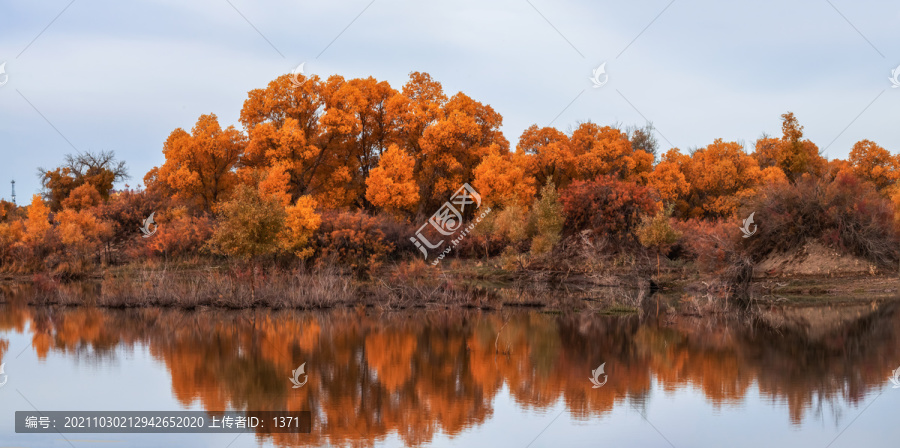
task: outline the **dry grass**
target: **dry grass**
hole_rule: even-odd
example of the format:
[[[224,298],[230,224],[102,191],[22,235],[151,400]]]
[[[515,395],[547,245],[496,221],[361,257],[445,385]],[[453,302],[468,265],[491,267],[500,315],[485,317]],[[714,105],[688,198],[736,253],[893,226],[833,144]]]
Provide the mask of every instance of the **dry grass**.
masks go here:
[[[326,308],[338,305],[355,303],[359,288],[348,278],[331,269],[320,269],[313,273],[304,270],[257,272],[255,282],[248,281],[249,273],[225,269],[187,270],[152,269],[137,269],[109,276],[98,282],[65,283],[42,277],[34,279],[31,303],[43,305],[91,305],[122,308],[158,306],[190,309],[202,306],[233,308],[267,307],[272,308]]]

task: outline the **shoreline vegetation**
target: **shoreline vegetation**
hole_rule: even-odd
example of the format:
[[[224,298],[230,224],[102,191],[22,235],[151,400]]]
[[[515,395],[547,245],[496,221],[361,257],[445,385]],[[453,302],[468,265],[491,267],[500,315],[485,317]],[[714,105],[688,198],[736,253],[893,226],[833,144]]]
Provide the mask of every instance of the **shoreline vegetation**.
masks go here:
[[[384,309],[450,306],[495,309],[505,306],[531,306],[563,311],[634,312],[674,302],[680,312],[695,314],[737,311],[773,301],[815,302],[815,297],[866,299],[869,281],[884,286],[878,296],[887,298],[898,289],[890,277],[900,272],[900,156],[866,139],[853,145],[846,160],[824,158],[816,144],[803,137],[803,128],[792,112],[781,115],[781,136],[762,135],[752,145],[718,139],[700,148],[660,148],[651,122],[642,126],[600,125],[587,120],[567,131],[534,125],[524,131],[514,146],[501,131],[503,117],[491,107],[460,92],[451,96],[427,73],[413,72],[400,90],[371,78],[280,76],[263,88],[251,90],[240,111],[240,127],[222,126],[214,113],[200,116],[191,130],[176,128],[162,144],[162,163],[142,176],[143,186],[129,187],[127,167],[110,151],[69,154],[58,167],[38,169],[43,189],[26,207],[0,200],[0,276],[27,281],[35,304],[123,306],[318,308],[373,305]],[[858,279],[834,283],[836,277]]]
[[[756,278],[747,287],[746,302],[735,301],[736,294],[723,278],[685,278],[683,270],[668,268],[661,274],[661,284],[637,278],[630,269],[620,267],[618,273],[527,271],[509,271],[482,261],[450,260],[448,269],[437,269],[420,262],[403,263],[384,269],[376,277],[363,279],[348,275],[336,267],[290,270],[274,267],[257,271],[255,281],[250,281],[251,270],[228,265],[208,266],[186,263],[168,265],[153,263],[109,269],[101,276],[66,282],[41,274],[29,277],[7,276],[0,281],[0,303],[8,302],[8,296],[27,297],[27,304],[37,306],[93,306],[107,308],[172,308],[190,310],[203,308],[246,309],[260,308],[313,310],[362,307],[390,311],[419,308],[432,309],[475,309],[497,311],[508,309],[531,309],[547,312],[590,312],[610,315],[659,312],[659,302],[663,313],[691,316],[727,314],[739,310],[762,310],[774,306],[839,306],[843,304],[874,303],[896,300],[900,286],[900,278],[883,274],[809,275],[778,278]]]

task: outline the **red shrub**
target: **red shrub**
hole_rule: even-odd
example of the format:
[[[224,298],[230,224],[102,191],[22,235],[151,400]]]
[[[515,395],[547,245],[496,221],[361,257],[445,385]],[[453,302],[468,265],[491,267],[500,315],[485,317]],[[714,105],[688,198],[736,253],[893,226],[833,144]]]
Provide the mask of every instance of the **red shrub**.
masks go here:
[[[364,212],[333,211],[322,214],[322,222],[317,234],[320,262],[332,262],[351,269],[357,276],[365,277],[380,266],[383,261],[397,253],[398,249],[409,250],[412,246],[408,239],[415,232],[409,225],[387,215],[370,216]]]
[[[158,224],[156,233],[146,239],[136,235],[133,240],[134,244],[131,249],[131,255],[137,255],[142,251],[150,250],[155,253],[170,257],[178,257],[195,254],[205,247],[207,241],[213,233],[213,223],[207,216],[191,216],[183,209],[175,208],[157,213],[154,218]]]
[[[706,220],[693,219],[686,221],[672,221],[673,227],[682,234],[682,238],[673,249],[684,252],[691,258],[696,260],[698,267],[702,270],[708,272],[720,272],[732,262],[737,247],[736,243],[740,233],[733,222],[726,220]]]
[[[586,230],[592,231],[595,235],[604,237],[613,243],[615,250],[636,244],[633,231],[640,223],[642,216],[656,211],[656,202],[651,189],[632,182],[624,181],[608,176],[601,176],[592,181],[575,181],[562,191],[561,198],[565,220],[564,232],[571,234]]]
[[[759,230],[748,242],[748,252],[757,260],[774,251],[787,251],[801,245],[808,239],[817,239],[825,244],[839,247],[848,252],[882,264],[893,264],[900,256],[900,239],[894,226],[892,205],[889,200],[880,195],[872,184],[862,181],[849,172],[841,171],[833,177],[817,178],[805,176],[789,187],[768,187],[744,207],[744,217],[754,211]]]

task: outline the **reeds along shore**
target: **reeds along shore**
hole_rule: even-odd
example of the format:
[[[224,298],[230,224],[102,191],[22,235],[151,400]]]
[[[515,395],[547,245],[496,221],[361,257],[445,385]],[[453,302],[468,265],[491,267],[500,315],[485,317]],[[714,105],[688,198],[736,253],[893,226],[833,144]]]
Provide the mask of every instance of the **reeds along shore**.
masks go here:
[[[445,271],[436,270],[419,262],[399,264],[372,278],[361,279],[332,266],[293,270],[269,267],[254,270],[223,267],[170,269],[148,266],[112,273],[102,278],[73,282],[55,280],[48,276],[34,276],[31,282],[6,283],[7,293],[0,287],[0,297],[22,297],[32,305],[91,306],[119,308],[168,307],[187,309],[206,307],[234,309],[257,308],[286,309],[319,309],[360,306],[391,310],[419,307],[459,307],[497,310],[506,307],[608,311],[612,312],[637,311],[649,294],[647,283],[633,285],[621,283],[610,289],[614,277],[580,278],[580,282],[548,282],[541,273],[538,279],[481,278],[471,266]]]

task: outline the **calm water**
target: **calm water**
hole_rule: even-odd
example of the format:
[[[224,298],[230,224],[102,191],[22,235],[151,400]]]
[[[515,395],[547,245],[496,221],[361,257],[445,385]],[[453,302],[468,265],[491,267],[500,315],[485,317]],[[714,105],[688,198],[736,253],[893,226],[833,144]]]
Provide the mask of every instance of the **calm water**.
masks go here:
[[[0,353],[9,381],[0,390],[0,446],[33,447],[143,446],[228,447],[316,446],[555,447],[896,447],[900,442],[900,393],[887,378],[900,364],[900,306],[893,302],[830,308],[770,309],[753,318],[734,319],[652,316],[656,312],[620,317],[583,313],[502,312],[430,310],[395,312],[340,310],[320,312],[129,310],[47,307],[30,307],[13,300],[0,306]],[[314,417],[312,434],[192,434],[188,435],[94,434],[36,435],[14,433],[14,411],[31,410],[312,410]],[[291,388],[290,372],[305,361],[309,382],[300,389]],[[603,362],[608,382],[595,389],[588,377]]]

